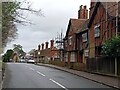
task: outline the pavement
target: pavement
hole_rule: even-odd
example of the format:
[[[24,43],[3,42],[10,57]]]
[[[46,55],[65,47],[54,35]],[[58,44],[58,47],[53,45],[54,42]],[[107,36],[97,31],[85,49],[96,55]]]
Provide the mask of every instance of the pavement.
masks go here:
[[[117,89],[120,89],[120,76],[119,78],[110,76],[103,75],[90,73],[89,72],[79,71],[67,68],[68,67],[61,67],[49,64],[46,64],[38,63],[38,65],[49,67],[54,68],[68,72],[79,76],[93,81],[106,85]]]

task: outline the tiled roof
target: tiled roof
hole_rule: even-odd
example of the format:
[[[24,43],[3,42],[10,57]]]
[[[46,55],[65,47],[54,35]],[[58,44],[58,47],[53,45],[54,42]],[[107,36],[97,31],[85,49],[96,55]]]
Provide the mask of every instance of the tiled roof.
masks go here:
[[[118,12],[118,3],[116,2],[102,2],[102,0],[99,0],[99,2],[96,2],[95,5],[94,10],[91,15],[90,18],[88,27],[90,27],[92,23],[92,21],[93,21],[96,14],[96,12],[100,4],[104,6],[102,7],[107,11],[107,15],[111,17],[112,15],[112,17],[116,17],[116,15]]]
[[[74,30],[75,34],[81,26],[82,28],[83,23],[87,20],[85,19],[71,19],[71,23],[72,29]]]
[[[88,30],[88,24],[89,20],[86,20],[82,25],[77,32],[78,33],[85,31],[87,28]]]
[[[66,34],[66,38],[67,37],[70,30],[70,26],[74,33],[75,33],[80,29],[78,28],[82,27],[83,23],[88,19],[70,19],[69,22]]]
[[[43,56],[51,57],[55,55],[55,53],[58,53],[58,51],[56,47],[52,47],[54,48],[48,48],[40,51],[40,53],[41,51],[40,56],[42,56],[45,57]]]

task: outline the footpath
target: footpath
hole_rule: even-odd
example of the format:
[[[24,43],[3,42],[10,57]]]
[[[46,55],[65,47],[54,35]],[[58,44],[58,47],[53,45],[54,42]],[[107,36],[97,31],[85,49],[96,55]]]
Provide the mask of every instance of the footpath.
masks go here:
[[[38,63],[38,65],[49,67],[57,69],[71,73],[79,76],[93,81],[106,85],[117,89],[120,89],[120,78],[109,76],[97,74],[89,73],[90,72],[79,71],[67,68],[68,67],[61,67],[53,65],[47,64]]]

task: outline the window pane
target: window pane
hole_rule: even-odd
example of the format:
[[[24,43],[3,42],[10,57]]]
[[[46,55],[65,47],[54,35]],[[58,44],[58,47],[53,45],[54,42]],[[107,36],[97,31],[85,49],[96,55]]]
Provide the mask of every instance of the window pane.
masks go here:
[[[100,35],[100,25],[98,25],[94,27],[94,35],[95,37],[99,37]]]

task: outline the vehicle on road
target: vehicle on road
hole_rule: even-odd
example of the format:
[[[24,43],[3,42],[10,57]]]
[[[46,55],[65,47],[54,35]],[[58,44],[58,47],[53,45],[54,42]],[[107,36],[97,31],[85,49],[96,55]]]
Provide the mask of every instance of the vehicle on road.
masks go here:
[[[35,61],[36,60],[30,59],[26,61],[28,62],[26,63],[33,63],[34,65]]]
[[[22,63],[26,63],[26,60],[24,59],[20,59],[21,64]]]

